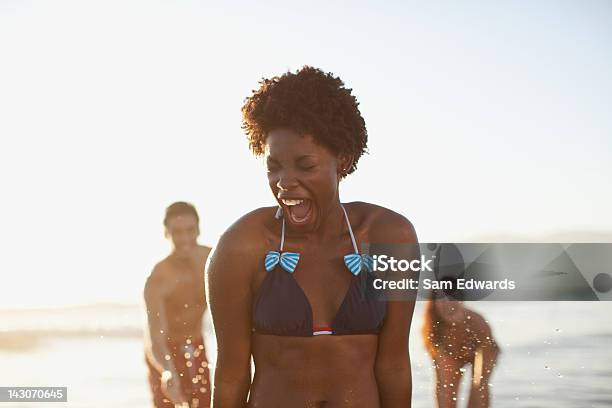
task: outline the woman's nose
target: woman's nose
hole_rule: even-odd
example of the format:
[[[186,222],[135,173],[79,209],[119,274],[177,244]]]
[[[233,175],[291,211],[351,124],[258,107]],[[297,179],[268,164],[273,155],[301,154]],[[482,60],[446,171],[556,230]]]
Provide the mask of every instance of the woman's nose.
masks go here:
[[[281,190],[288,191],[297,186],[297,184],[298,184],[296,179],[293,175],[288,172],[284,172],[279,178],[277,182],[277,187]]]

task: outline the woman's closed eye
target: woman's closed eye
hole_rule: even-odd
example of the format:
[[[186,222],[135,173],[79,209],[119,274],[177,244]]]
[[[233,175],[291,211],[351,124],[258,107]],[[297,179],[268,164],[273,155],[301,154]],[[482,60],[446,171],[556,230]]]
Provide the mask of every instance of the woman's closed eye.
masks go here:
[[[302,165],[301,164],[300,169],[306,171],[314,170],[317,166],[313,164],[314,165]]]

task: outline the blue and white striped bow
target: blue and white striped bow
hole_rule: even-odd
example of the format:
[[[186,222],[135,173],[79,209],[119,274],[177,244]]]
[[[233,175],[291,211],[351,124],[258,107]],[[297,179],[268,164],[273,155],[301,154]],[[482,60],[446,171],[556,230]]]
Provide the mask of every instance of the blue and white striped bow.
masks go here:
[[[373,258],[367,254],[362,254],[352,253],[344,256],[344,261],[349,270],[353,275],[357,276],[361,272],[364,267],[370,272],[374,271],[373,270]]]
[[[280,262],[281,267],[286,271],[290,273],[294,272],[298,262],[300,254],[292,252],[286,252],[270,251],[266,254],[265,261],[265,268],[268,272],[272,271],[275,267]]]

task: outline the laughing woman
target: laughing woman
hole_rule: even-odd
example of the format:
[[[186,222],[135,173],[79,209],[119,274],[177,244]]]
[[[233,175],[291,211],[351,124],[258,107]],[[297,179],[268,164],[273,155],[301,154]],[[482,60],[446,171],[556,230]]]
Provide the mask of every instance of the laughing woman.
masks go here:
[[[367,143],[367,131],[355,98],[340,79],[309,66],[297,71],[262,81],[260,88],[247,98],[242,109],[244,125],[252,152],[266,159],[269,187],[279,206],[258,209],[243,216],[223,234],[211,258],[208,273],[208,294],[218,345],[218,354],[213,397],[214,407],[411,407],[411,377],[408,342],[414,302],[380,301],[362,296],[361,287],[369,272],[361,264],[361,242],[417,243],[414,227],[406,218],[390,210],[365,202],[340,203],[339,182],[354,171]],[[256,371],[251,378],[251,357]]]

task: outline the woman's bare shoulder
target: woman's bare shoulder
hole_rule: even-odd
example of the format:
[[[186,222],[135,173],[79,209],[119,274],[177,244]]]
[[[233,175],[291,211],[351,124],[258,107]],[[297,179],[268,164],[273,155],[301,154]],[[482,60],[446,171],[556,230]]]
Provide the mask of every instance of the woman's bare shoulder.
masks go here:
[[[368,226],[370,242],[382,242],[413,243],[417,242],[416,232],[412,223],[406,216],[382,206],[365,202],[352,202],[346,204],[348,208],[360,215],[363,224]]]
[[[466,316],[472,329],[478,337],[480,341],[493,340],[493,336],[491,327],[488,321],[479,313],[473,310],[466,308]]]
[[[235,256],[241,256],[243,260],[254,256],[260,257],[263,250],[267,249],[266,242],[271,234],[272,226],[274,222],[274,215],[276,211],[276,207],[263,207],[252,211],[241,217],[230,226],[222,235],[212,252],[211,257],[219,256],[220,253],[229,253]]]

